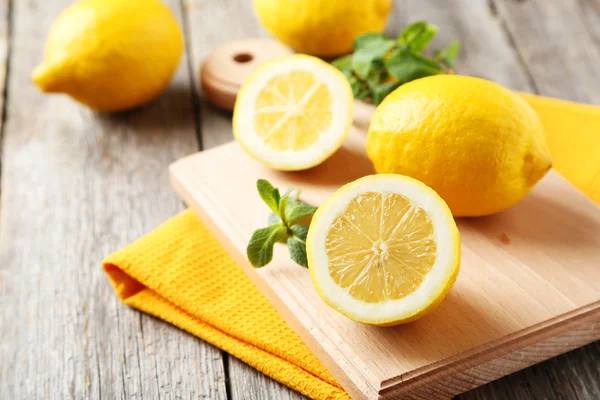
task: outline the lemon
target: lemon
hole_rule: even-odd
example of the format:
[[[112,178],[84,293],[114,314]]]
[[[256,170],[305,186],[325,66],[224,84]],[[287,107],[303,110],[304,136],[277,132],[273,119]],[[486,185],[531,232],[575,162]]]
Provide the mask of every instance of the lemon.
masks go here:
[[[118,111],[136,107],[156,98],[169,82],[177,67],[183,50],[183,37],[181,29],[169,8],[157,0],[80,0],[63,11],[53,23],[46,44],[44,61],[33,71],[32,80],[45,93],[65,93],[96,111]]]
[[[353,100],[351,88],[344,75],[331,65],[314,57],[296,54],[271,61],[262,65],[253,72],[243,85],[237,97],[233,117],[233,130],[235,138],[249,155],[270,168],[281,170],[300,170],[309,168],[321,163],[339,148],[348,135],[351,126]]]
[[[459,233],[450,211],[445,203],[433,190],[417,180],[405,176],[392,174],[382,174],[364,177],[342,187],[322,205],[314,215],[307,237],[307,254],[311,278],[318,293],[325,302],[338,311],[355,321],[376,325],[393,325],[412,321],[430,312],[442,301],[453,285],[459,272],[461,251]]]
[[[520,201],[551,167],[551,158],[545,139],[541,122],[532,108],[518,95],[495,83],[478,78],[453,75],[439,75],[416,80],[401,86],[385,98],[378,107],[370,125],[367,143],[367,152],[378,173],[398,173],[416,178],[432,188],[445,200],[455,216],[482,216],[502,211]]]
[[[351,52],[355,38],[364,33],[383,31],[392,6],[392,0],[358,0],[344,1],[320,0],[254,0],[253,5],[258,18],[270,33],[299,52],[322,56],[334,56]]]

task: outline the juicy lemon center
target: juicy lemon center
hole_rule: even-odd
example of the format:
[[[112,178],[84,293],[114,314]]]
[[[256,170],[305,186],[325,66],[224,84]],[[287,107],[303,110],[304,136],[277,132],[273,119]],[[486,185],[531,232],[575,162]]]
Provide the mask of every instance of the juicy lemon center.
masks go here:
[[[416,290],[433,267],[436,257],[437,244],[434,239],[434,230],[430,218],[423,209],[413,204],[404,196],[394,193],[365,192],[354,198],[334,221],[327,232],[325,247],[329,262],[329,272],[333,280],[341,287],[346,289],[353,298],[369,303],[374,303],[403,298]]]
[[[255,107],[255,113],[254,126],[257,133],[268,147],[278,151],[290,150],[299,151],[311,147],[319,138],[321,134],[328,130],[332,122],[332,110],[333,98],[327,86],[317,80],[311,73],[304,71],[293,71],[287,74],[278,75],[270,79],[258,95]]]

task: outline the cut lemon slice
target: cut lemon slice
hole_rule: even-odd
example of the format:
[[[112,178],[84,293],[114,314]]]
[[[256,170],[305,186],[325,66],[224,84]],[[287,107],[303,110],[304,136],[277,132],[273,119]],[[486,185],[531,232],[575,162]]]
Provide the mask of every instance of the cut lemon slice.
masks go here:
[[[235,138],[251,156],[269,167],[280,170],[302,170],[318,165],[326,159],[338,149],[346,138],[351,127],[353,98],[352,92],[348,82],[342,73],[328,63],[314,57],[303,55],[290,55],[261,65],[246,81],[238,94],[234,110],[233,129]]]
[[[450,290],[458,275],[461,251],[459,233],[451,213],[445,202],[433,190],[417,180],[405,176],[380,174],[364,177],[341,188],[319,208],[312,220],[307,239],[307,254],[312,281],[323,300],[337,311],[358,322],[377,325],[393,325],[414,320],[434,309]]]

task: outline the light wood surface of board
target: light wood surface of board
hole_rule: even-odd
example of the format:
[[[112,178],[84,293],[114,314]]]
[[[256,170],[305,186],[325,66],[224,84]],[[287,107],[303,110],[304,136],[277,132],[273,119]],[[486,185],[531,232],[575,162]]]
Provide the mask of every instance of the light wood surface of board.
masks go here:
[[[291,173],[273,171],[250,159],[235,142],[182,159],[171,166],[171,179],[176,190],[195,210],[235,259],[355,399],[397,398],[434,398],[438,395],[452,395],[599,338],[597,325],[600,321],[600,209],[554,172],[545,177],[527,197],[515,207],[494,216],[458,220],[463,246],[462,269],[454,288],[448,297],[434,313],[414,323],[392,328],[378,328],[355,323],[326,306],[316,294],[307,271],[290,261],[286,249],[280,245],[276,248],[273,264],[255,271],[246,260],[245,248],[254,229],[264,226],[269,212],[256,193],[255,183],[258,178],[266,178],[276,186],[300,188],[305,201],[318,205],[342,184],[374,172],[364,152],[365,133],[356,129],[342,149],[322,165],[311,170]],[[470,383],[459,376],[470,373],[474,376]],[[442,385],[432,385],[442,379],[448,381]],[[510,362],[516,357],[522,362]],[[435,386],[435,393],[427,392]]]

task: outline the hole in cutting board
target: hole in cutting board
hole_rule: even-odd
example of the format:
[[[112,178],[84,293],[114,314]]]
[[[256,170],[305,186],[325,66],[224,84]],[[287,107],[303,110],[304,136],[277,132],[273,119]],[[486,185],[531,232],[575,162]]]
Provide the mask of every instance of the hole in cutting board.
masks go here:
[[[254,58],[252,54],[248,53],[238,53],[233,56],[233,60],[237,62],[238,63],[246,63],[252,61]]]

